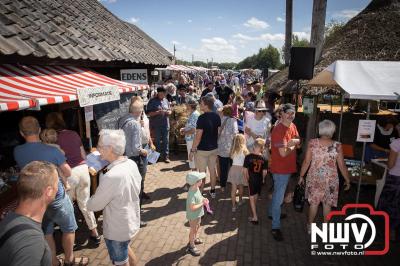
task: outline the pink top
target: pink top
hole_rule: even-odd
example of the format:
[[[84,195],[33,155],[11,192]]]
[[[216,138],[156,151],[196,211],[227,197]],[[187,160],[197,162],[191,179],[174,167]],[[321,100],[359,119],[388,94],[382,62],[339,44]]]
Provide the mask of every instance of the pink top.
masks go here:
[[[232,106],[232,116],[234,117],[238,117],[238,109],[239,105],[237,103],[233,103]]]
[[[390,145],[391,150],[395,151],[398,154],[397,159],[393,168],[389,170],[389,174],[397,176],[400,176],[400,138],[393,140],[391,144]]]
[[[65,153],[66,159],[67,157],[67,163],[71,166],[69,167],[73,168],[84,163],[85,163],[85,161],[82,157],[80,147],[83,145],[79,136],[75,131],[69,130],[63,130],[59,132],[58,133],[58,138],[57,143]]]

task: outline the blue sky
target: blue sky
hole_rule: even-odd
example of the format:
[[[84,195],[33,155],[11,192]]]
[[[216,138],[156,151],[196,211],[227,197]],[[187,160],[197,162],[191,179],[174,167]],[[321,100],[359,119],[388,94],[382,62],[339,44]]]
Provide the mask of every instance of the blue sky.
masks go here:
[[[153,1],[149,0],[142,1],[126,0],[99,0],[104,6],[121,19],[135,24],[157,41],[164,47],[172,53],[174,43],[177,49],[176,58],[191,61],[193,55],[195,60],[222,62],[237,62],[255,53],[261,48],[271,44],[280,49],[283,44],[285,28],[285,0],[247,0],[243,1],[231,0],[204,0],[200,1],[186,0]],[[368,5],[371,0],[328,0],[326,23],[333,19],[347,21]],[[312,0],[293,0],[294,4],[293,11],[293,30],[295,34],[309,39],[312,13]]]

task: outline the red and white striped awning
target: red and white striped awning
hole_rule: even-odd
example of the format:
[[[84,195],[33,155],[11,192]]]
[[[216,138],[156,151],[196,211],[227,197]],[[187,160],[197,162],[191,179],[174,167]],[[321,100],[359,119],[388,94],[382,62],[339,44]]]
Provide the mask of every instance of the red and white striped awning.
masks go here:
[[[110,86],[108,85],[118,86],[120,93],[130,92],[148,88],[148,85],[132,84],[119,81],[97,73],[88,69],[70,66],[32,66],[4,64],[0,66],[0,111],[8,111],[19,110],[50,104],[67,102],[77,100],[77,89],[82,89],[91,87]]]
[[[168,70],[179,71],[190,72],[194,70],[190,68],[183,65],[168,65],[166,69]]]

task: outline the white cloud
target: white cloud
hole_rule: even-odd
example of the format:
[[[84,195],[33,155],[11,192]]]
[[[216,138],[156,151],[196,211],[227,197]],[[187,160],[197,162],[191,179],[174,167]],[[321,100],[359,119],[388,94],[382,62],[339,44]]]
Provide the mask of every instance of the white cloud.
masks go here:
[[[282,41],[285,39],[285,35],[281,33],[273,34],[268,33],[259,35],[254,37],[239,33],[236,34],[232,36],[232,37],[239,40],[239,43],[244,43],[247,41],[260,41],[260,40],[269,42],[278,41]]]
[[[129,19],[129,23],[130,22],[134,24],[138,23],[140,19],[138,18],[132,17]]]
[[[206,38],[201,40],[202,44],[202,49],[207,51],[220,52],[220,51],[225,52],[232,52],[236,51],[236,47],[223,38],[219,37],[214,37],[210,39],[206,39]]]
[[[285,34],[281,33],[273,34],[265,33],[267,34],[262,34],[260,35],[260,39],[268,42],[279,41],[283,41],[285,38]]]
[[[190,19],[187,20],[188,23],[192,23],[193,21]]]
[[[252,17],[243,24],[244,26],[258,30],[260,29],[264,29],[270,26],[269,25],[267,22],[258,19],[254,17]]]
[[[242,41],[250,41],[259,40],[259,38],[257,37],[253,37],[240,33],[238,33],[232,36],[232,37],[236,39],[238,39]]]
[[[285,22],[285,19],[281,17],[277,17],[276,20],[279,22]]]
[[[333,13],[332,17],[338,18],[341,19],[350,19],[355,16],[361,11],[359,10],[354,10],[346,9],[344,10],[338,11]]]
[[[295,35],[299,37],[299,39],[305,39],[310,40],[310,32],[293,32],[293,35]]]
[[[181,43],[175,40],[171,41],[171,43],[175,45],[180,45]]]

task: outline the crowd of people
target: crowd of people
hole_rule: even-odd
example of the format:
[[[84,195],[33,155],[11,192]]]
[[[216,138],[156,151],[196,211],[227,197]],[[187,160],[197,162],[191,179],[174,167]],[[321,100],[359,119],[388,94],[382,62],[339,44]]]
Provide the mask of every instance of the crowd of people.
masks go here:
[[[307,226],[304,231],[309,233],[321,203],[323,207],[324,218],[337,205],[339,193],[339,169],[344,179],[344,190],[351,188],[349,174],[345,165],[343,151],[340,143],[332,139],[336,128],[332,121],[324,120],[319,123],[319,137],[309,141],[305,148],[294,122],[296,111],[294,105],[287,103],[277,105],[278,95],[267,92],[260,79],[246,75],[246,79],[229,74],[200,76],[195,81],[189,76],[180,75],[176,83],[166,79],[164,86],[159,86],[145,108],[143,100],[139,96],[132,97],[128,113],[119,118],[116,129],[102,129],[96,148],[103,159],[109,163],[99,174],[99,185],[94,194],[90,197],[90,178],[85,151],[78,133],[67,129],[61,113],[51,113],[45,118],[46,129],[42,130],[37,119],[31,116],[24,117],[19,124],[19,130],[26,143],[15,147],[14,158],[21,170],[17,185],[19,201],[17,209],[0,222],[0,256],[2,265],[88,265],[89,259],[85,257],[75,258],[73,249],[77,227],[72,201],[76,201],[90,231],[89,240],[98,245],[101,241],[94,212],[103,211],[103,236],[113,265],[136,265],[138,260],[129,244],[140,228],[147,225],[140,217],[142,201],[148,197],[144,187],[147,168],[147,155],[152,150],[157,150],[161,155],[160,160],[169,163],[169,146],[170,116],[174,105],[185,105],[188,118],[185,127],[178,129],[186,141],[190,172],[186,176],[187,186],[186,216],[190,225],[190,230],[187,252],[198,257],[202,252],[195,246],[202,243],[199,234],[201,219],[209,205],[205,187],[207,176],[210,176],[210,201],[230,188],[232,214],[245,203],[244,197],[249,196],[249,223],[257,226],[263,213],[257,203],[264,183],[272,183],[271,198],[266,215],[272,220],[271,233],[275,241],[284,241],[280,223],[287,215],[281,211],[282,202],[293,194],[288,187],[290,179],[300,177],[294,182],[305,186],[305,195],[310,205]],[[393,198],[399,191],[400,146],[398,139],[389,143],[389,175],[380,206],[388,211],[396,226],[400,225],[399,198]],[[64,259],[57,258],[53,233],[56,223],[61,230]],[[298,163],[297,152],[302,147],[307,150],[300,169]],[[272,180],[266,179],[269,172]]]

